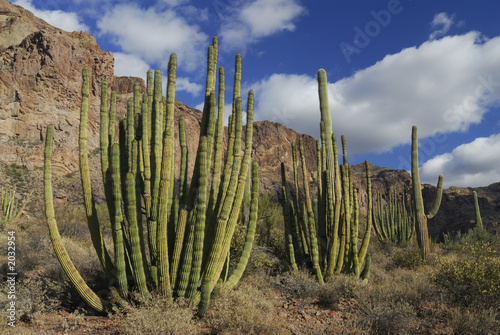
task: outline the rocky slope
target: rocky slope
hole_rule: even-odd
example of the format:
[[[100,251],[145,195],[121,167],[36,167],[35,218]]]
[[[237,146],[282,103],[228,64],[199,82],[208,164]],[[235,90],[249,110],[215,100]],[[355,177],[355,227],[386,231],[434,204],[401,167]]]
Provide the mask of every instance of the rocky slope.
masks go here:
[[[81,81],[81,71],[84,66],[89,66],[91,77],[91,87],[89,125],[89,151],[94,150],[98,145],[100,89],[102,81],[106,80],[118,95],[118,113],[124,116],[126,99],[131,95],[134,83],[139,82],[142,91],[145,83],[140,78],[116,77],[113,73],[114,55],[100,49],[93,36],[82,32],[69,33],[55,28],[27,11],[4,0],[0,0],[0,161],[8,166],[15,164],[30,170],[38,170],[43,164],[43,143],[45,130],[48,124],[54,125],[56,147],[53,158],[54,174],[61,176],[72,176],[78,168],[78,134]],[[278,196],[281,188],[280,163],[284,162],[289,181],[292,174],[291,143],[302,137],[304,142],[309,178],[314,189],[316,152],[315,139],[310,136],[301,134],[280,124],[267,121],[254,123],[253,158],[259,163],[261,192],[271,191]],[[472,189],[451,188],[444,193],[442,208],[435,219],[428,224],[432,235],[439,238],[443,232],[465,230],[470,227],[473,218]],[[410,176],[404,169],[398,171],[372,166],[373,187],[385,196],[392,187],[396,187],[399,192],[408,191],[411,186]],[[485,223],[489,228],[497,228],[500,216],[500,183],[477,189]],[[188,134],[189,160],[189,168],[192,172],[201,116],[199,111],[190,108],[180,102],[176,102],[175,116],[184,115]],[[353,166],[355,185],[359,188],[362,211],[366,208],[364,165]],[[425,185],[424,190],[425,201],[432,202],[433,186]],[[75,192],[73,187],[70,191],[61,193],[59,197],[62,202]],[[71,182],[75,188],[79,188],[79,182]],[[99,181],[100,176],[96,173],[94,180]]]

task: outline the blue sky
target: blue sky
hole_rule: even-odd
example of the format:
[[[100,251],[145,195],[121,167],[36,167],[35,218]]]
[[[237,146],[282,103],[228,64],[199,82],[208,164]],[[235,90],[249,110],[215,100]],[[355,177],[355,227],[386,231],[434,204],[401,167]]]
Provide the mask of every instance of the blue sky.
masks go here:
[[[319,118],[316,73],[319,68],[324,68],[328,74],[330,101],[334,133],[346,136],[350,163],[358,163],[368,159],[371,163],[395,169],[409,169],[411,128],[414,123],[419,126],[421,177],[423,181],[435,184],[440,173],[445,175],[445,186],[484,186],[500,181],[500,27],[498,21],[500,2],[487,0],[469,1],[366,0],[354,1],[296,0],[204,0],[161,0],[140,2],[124,0],[17,0],[12,2],[30,10],[53,25],[69,31],[82,30],[93,34],[101,48],[115,54],[115,74],[145,77],[148,68],[165,68],[170,53],[176,52],[178,57],[177,99],[192,107],[200,108],[204,90],[206,49],[213,35],[220,37],[219,64],[226,68],[226,96],[230,96],[235,52],[243,55],[243,92],[253,88],[256,97],[255,120],[269,120],[279,122],[298,131],[319,137]]]

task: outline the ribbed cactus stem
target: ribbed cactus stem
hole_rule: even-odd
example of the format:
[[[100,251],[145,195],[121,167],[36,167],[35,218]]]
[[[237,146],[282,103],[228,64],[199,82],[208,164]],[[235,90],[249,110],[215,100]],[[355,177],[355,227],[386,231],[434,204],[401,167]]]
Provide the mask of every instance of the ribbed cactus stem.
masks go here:
[[[251,202],[250,217],[245,238],[245,242],[241,256],[237,265],[234,271],[225,284],[225,289],[230,289],[237,285],[242,276],[248,262],[252,248],[254,240],[256,226],[258,213],[259,190],[258,171],[258,167],[257,162],[253,162],[252,171],[252,179]]]
[[[193,258],[187,293],[188,298],[193,296],[197,289],[201,271],[205,230],[206,206],[208,179],[208,172],[205,168],[200,170],[199,183],[196,209],[197,213],[194,233]],[[200,162],[201,166],[206,166],[208,163],[208,151],[207,144],[208,140],[206,137],[202,137],[199,150],[200,156]]]
[[[100,143],[101,165],[102,174],[103,180],[103,184],[106,185],[106,180],[108,172],[109,164],[109,124],[108,103],[107,92],[108,86],[106,81],[103,81],[101,85],[101,95],[100,118]],[[109,193],[109,190],[105,189],[107,197]]]
[[[367,160],[365,160],[365,167],[367,182],[367,186],[366,190],[367,194],[367,222],[365,231],[360,248],[358,253],[359,265],[360,268],[363,263],[367,253],[368,247],[370,241],[372,224],[373,212],[373,204],[372,193],[371,178],[369,164]]]
[[[100,312],[102,312],[111,307],[110,303],[100,298],[90,289],[73,264],[63,244],[58,230],[53,203],[52,176],[52,166],[51,162],[53,142],[53,127],[49,126],[47,129],[45,149],[44,170],[44,188],[45,210],[46,218],[50,236],[54,251],[65,273],[80,295],[91,307]]]
[[[123,218],[121,206],[120,177],[120,166],[119,148],[118,144],[113,144],[111,147],[111,158],[110,173],[108,176],[108,181],[112,196],[109,200],[112,204],[110,214],[112,234],[113,235],[115,255],[115,262],[117,274],[118,288],[120,294],[123,298],[127,298],[128,294],[128,288],[126,268],[123,232],[122,228]]]
[[[79,152],[80,172],[84,197],[88,225],[92,241],[100,262],[109,280],[113,278],[112,272],[113,266],[110,258],[105,246],[100,227],[92,194],[88,157],[87,142],[87,129],[89,105],[89,96],[90,86],[88,69],[86,66],[82,72],[83,81],[82,86],[82,97],[80,119],[79,142]]]
[[[484,229],[482,220],[479,207],[478,200],[477,192],[475,191],[473,191],[474,204],[475,218],[476,227],[477,227],[480,229]]]
[[[306,206],[308,218],[309,228],[309,232],[311,243],[311,254],[316,275],[320,284],[324,284],[319,258],[319,251],[317,238],[316,231],[316,227],[309,190],[307,170],[305,162],[303,143],[302,139],[300,137],[299,142],[299,149],[301,158],[303,178],[303,187],[305,192]]]

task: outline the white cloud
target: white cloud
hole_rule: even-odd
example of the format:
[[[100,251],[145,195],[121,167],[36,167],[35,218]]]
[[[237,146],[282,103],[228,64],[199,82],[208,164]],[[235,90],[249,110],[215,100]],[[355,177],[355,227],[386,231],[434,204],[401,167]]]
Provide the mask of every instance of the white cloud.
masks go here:
[[[147,72],[151,67],[143,60],[141,58],[134,55],[118,52],[113,53],[115,59],[114,70],[114,74],[117,76],[130,76],[139,77],[145,79],[147,75]]]
[[[203,86],[197,83],[190,82],[189,78],[184,77],[180,77],[176,79],[176,90],[179,91],[185,91],[190,93],[194,96],[198,96],[203,88]]]
[[[374,65],[328,86],[334,133],[338,135],[345,134],[350,153],[386,152],[401,144],[410,142],[412,125],[418,125],[420,140],[438,133],[448,133],[467,130],[469,125],[481,122],[482,116],[500,97],[500,68],[496,60],[500,50],[500,37],[481,42],[479,33],[473,32],[460,36],[446,37],[440,40],[428,41],[418,47],[407,48],[397,54],[389,55]],[[319,137],[319,123],[320,117],[316,78],[308,75],[275,74],[250,86],[254,89],[256,98],[256,120],[270,119],[278,121],[300,132]]]
[[[161,3],[165,3],[166,4],[173,7],[185,4],[190,2],[190,0],[162,0],[158,1]]]
[[[245,5],[237,6],[227,9],[223,16],[219,11],[219,15],[223,20],[219,34],[224,42],[222,44],[225,49],[244,51],[247,45],[256,42],[261,38],[266,37],[284,31],[291,31],[295,30],[295,26],[293,22],[301,15],[305,13],[305,8],[299,5],[296,0],[257,0]]]
[[[89,31],[89,27],[83,23],[77,14],[72,12],[66,12],[59,10],[44,10],[36,9],[33,5],[31,0],[17,0],[12,3],[20,6],[32,12],[36,16],[44,20],[50,24],[56,27],[69,32],[76,31],[82,31],[87,32]]]
[[[157,63],[166,69],[170,53],[176,52],[178,65],[184,66],[186,70],[190,71],[194,70],[204,63],[205,48],[208,43],[208,36],[200,31],[198,26],[189,24],[173,10],[156,11],[152,8],[144,10],[133,4],[116,5],[112,10],[106,13],[97,23],[101,34],[109,35],[113,43],[120,46],[123,51],[137,56],[149,63]]]
[[[458,146],[452,152],[437,156],[427,161],[421,166],[420,173],[422,180],[429,182],[430,179],[435,179],[440,174],[444,174],[444,182],[446,187],[452,186],[471,187],[486,186],[494,182],[500,182],[500,134],[495,134],[488,137],[484,137],[478,138],[469,143]]]
[[[443,36],[446,34],[454,23],[455,16],[453,15],[451,16],[445,12],[442,12],[435,15],[433,20],[431,23],[431,27],[435,30],[430,34],[429,39],[432,40],[438,37]]]

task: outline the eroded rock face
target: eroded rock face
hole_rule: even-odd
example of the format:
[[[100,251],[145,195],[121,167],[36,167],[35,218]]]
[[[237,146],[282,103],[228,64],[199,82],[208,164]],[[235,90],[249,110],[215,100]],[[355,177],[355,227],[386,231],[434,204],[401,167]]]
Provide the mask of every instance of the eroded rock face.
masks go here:
[[[94,136],[98,130],[98,125],[101,83],[105,80],[120,94],[130,93],[134,82],[140,81],[143,90],[144,84],[140,78],[116,78],[113,73],[114,56],[100,49],[93,36],[83,32],[74,32],[70,33],[54,28],[22,8],[1,0],[0,5],[0,88],[0,152],[1,160],[8,164],[15,163],[32,169],[43,165],[43,140],[47,125],[53,125],[55,129],[54,137],[56,147],[61,149],[54,152],[53,162],[55,174],[65,174],[74,171],[78,165],[77,145],[82,76],[81,72],[84,66],[89,67],[91,89],[89,123],[89,150],[96,148],[98,137]],[[123,114],[125,108],[120,103],[119,114]]]

